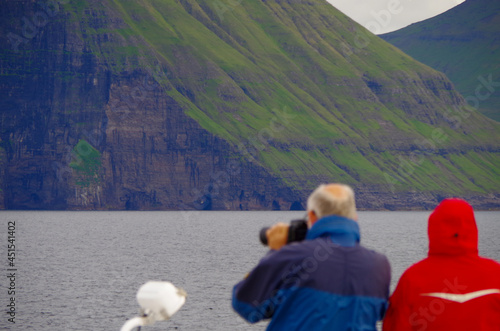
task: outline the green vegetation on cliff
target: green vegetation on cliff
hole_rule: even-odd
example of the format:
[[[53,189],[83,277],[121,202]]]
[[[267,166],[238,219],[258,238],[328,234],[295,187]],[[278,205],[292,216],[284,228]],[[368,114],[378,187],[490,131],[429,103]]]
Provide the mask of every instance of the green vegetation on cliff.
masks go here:
[[[82,139],[77,144],[72,151],[73,161],[68,165],[76,171],[76,184],[81,187],[87,187],[101,183],[100,182],[101,155],[96,149],[86,141]]]

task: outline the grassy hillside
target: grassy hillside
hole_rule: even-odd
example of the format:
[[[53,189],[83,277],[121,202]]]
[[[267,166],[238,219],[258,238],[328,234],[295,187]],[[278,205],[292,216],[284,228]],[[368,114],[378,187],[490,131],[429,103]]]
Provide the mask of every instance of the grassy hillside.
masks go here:
[[[496,203],[500,185],[500,126],[471,107],[443,73],[424,65],[360,26],[323,0],[258,0],[240,1],[218,0],[70,0],[15,53],[10,47],[0,48],[0,86],[6,97],[0,99],[6,115],[1,118],[1,145],[6,151],[5,187],[9,188],[6,205],[22,208],[97,208],[174,209],[203,200],[220,209],[302,205],[309,192],[320,183],[338,181],[350,184],[369,208],[431,208],[439,198],[452,195],[485,200],[487,208]],[[8,1],[8,9],[0,11],[0,31],[22,34],[22,17],[33,17],[39,9],[33,2]],[[223,193],[213,194],[214,175],[226,170],[230,160],[238,162],[241,174],[220,185],[227,189]],[[1,45],[10,42],[0,34]]]
[[[496,192],[500,184],[500,156],[498,152],[499,127],[467,106],[443,75],[419,63],[365,30],[324,1],[247,1],[228,3],[221,1],[167,0],[117,1],[97,2],[75,1],[68,5],[77,19],[84,22],[89,11],[116,18],[118,25],[106,28],[89,26],[82,37],[95,46],[94,51],[117,75],[124,71],[141,70],[152,72],[167,94],[181,104],[187,114],[207,130],[228,141],[246,158],[261,165],[282,179],[285,184],[296,189],[310,189],[322,181],[342,181],[361,188],[398,192],[419,191],[450,195],[482,194]],[[108,41],[95,44],[91,36],[109,34]]]
[[[454,84],[456,88],[469,102],[472,106],[479,107],[480,112],[500,122],[500,41],[497,37],[500,33],[500,2],[495,0],[468,0],[460,5],[438,16],[409,26],[403,29],[380,36],[385,40],[396,46],[419,61],[445,73]]]

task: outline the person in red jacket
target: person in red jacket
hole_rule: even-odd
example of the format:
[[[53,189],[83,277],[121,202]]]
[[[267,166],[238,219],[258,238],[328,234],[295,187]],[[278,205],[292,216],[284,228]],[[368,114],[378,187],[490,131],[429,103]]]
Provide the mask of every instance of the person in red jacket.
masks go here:
[[[462,199],[446,199],[438,205],[428,219],[429,252],[427,258],[413,265],[405,271],[390,299],[390,303],[383,325],[383,331],[425,331],[471,331],[500,330],[500,264],[493,260],[478,256],[478,233],[472,207]]]

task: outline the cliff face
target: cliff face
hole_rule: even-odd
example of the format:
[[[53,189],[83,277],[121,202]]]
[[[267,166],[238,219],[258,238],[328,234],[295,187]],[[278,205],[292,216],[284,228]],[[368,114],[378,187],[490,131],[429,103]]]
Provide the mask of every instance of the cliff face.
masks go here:
[[[77,21],[72,23],[62,5],[55,10],[54,18],[28,40],[17,48],[2,48],[2,67],[2,189],[4,207],[10,209],[226,209],[287,209],[301,207],[300,196],[282,185],[279,180],[260,167],[235,157],[235,151],[226,142],[203,129],[196,121],[185,115],[182,108],[155,80],[153,75],[144,71],[122,72],[118,75],[112,74],[105,62],[97,57],[74,31],[84,30]],[[2,7],[1,17],[4,21],[23,22],[23,17],[37,18],[41,10],[33,1],[17,2]],[[89,11],[90,24],[96,27],[114,23],[103,17],[104,13]],[[107,35],[97,37],[105,40]]]
[[[84,43],[69,32],[74,26],[64,22],[67,15],[57,6],[46,11],[37,6],[34,1],[15,1],[2,4],[0,14],[2,21],[1,86],[2,96],[0,106],[2,110],[1,131],[2,146],[5,158],[3,184],[5,207],[16,209],[65,209],[68,205],[67,201],[75,181],[62,175],[74,158],[72,150],[82,133],[91,129],[103,121],[105,115],[102,110],[108,99],[106,85],[109,85],[109,75],[102,69],[94,56],[86,51]],[[95,85],[94,80],[102,81],[102,85]]]
[[[289,210],[293,203],[301,205],[300,197],[263,169],[235,156],[236,152],[228,143],[201,128],[197,122],[185,115],[182,109],[174,99],[165,94],[160,85],[149,80],[150,76],[138,74],[133,77],[121,77],[110,87],[110,99],[106,112],[108,121],[101,137],[107,137],[103,153],[103,176],[106,180],[104,195],[108,203],[113,202],[112,208],[140,209],[214,209],[231,210],[271,208]],[[132,96],[128,104],[123,102],[123,96]],[[81,205],[81,201],[74,201],[74,209]]]
[[[320,182],[341,181],[353,185],[358,195],[358,206],[372,209],[433,208],[438,199],[452,194],[466,197],[482,208],[498,207],[498,126],[472,111],[444,76],[420,65],[362,29],[320,0],[306,4],[284,1],[213,6],[210,2],[181,1],[137,2],[54,1],[41,5],[31,1],[8,1],[0,8],[1,36],[1,150],[3,209],[200,209],[303,209],[308,193]]]

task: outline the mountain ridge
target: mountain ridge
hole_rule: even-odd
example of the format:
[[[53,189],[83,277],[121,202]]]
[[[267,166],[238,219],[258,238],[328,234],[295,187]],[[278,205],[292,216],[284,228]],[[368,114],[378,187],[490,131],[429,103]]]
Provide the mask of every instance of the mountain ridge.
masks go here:
[[[465,97],[469,104],[496,121],[500,121],[500,94],[498,90],[500,78],[500,43],[497,37],[500,32],[500,2],[492,0],[468,0],[440,15],[393,32],[379,36],[399,48],[419,61],[445,73],[455,85],[457,90]]]

